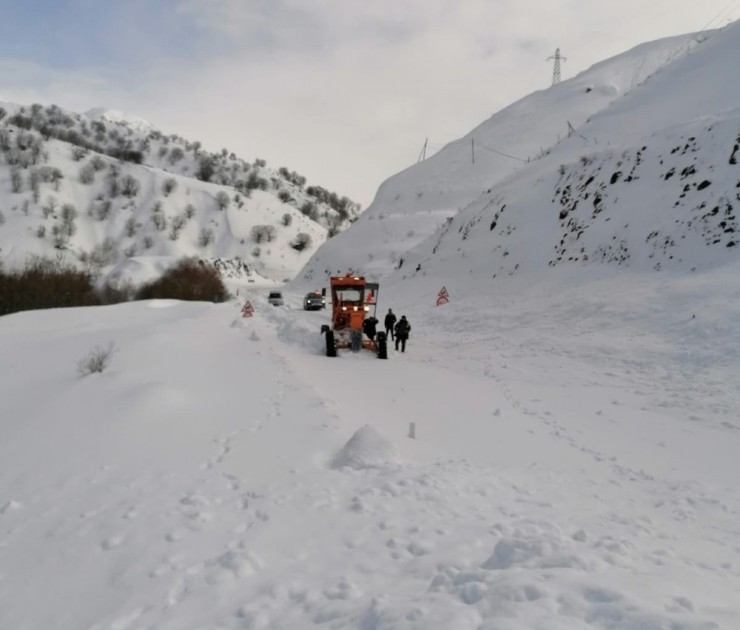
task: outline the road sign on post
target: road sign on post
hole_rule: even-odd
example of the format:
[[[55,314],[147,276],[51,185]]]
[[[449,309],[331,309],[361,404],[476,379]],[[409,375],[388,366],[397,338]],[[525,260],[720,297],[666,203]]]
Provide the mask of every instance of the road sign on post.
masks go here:
[[[252,306],[250,301],[247,299],[244,304],[241,311],[243,317],[249,317],[253,316],[254,312],[253,306]]]
[[[436,304],[438,306],[449,302],[449,295],[444,285],[437,295]]]

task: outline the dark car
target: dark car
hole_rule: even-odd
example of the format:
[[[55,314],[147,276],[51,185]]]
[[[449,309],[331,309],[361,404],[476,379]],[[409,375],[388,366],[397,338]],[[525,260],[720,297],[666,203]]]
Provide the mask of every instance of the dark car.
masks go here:
[[[316,292],[311,292],[306,295],[303,302],[304,310],[315,310],[324,309],[326,306],[326,300],[324,296],[320,293]]]
[[[282,293],[278,291],[271,291],[268,296],[268,302],[274,306],[283,306],[284,302]]]

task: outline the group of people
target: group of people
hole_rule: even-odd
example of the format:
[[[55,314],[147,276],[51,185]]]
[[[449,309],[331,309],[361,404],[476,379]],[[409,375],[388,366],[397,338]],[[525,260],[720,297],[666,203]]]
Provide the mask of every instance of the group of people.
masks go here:
[[[386,337],[395,341],[395,349],[405,352],[406,344],[410,333],[411,327],[405,315],[401,316],[400,321],[390,308],[384,319],[384,324]],[[366,319],[363,324],[363,330],[370,340],[374,339],[378,322],[377,318],[371,316]]]

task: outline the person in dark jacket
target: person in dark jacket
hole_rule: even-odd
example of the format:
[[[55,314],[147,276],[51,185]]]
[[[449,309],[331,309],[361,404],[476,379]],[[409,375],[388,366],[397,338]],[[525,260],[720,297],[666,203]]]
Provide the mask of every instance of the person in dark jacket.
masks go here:
[[[399,342],[401,346],[401,352],[405,352],[406,341],[408,340],[411,328],[411,327],[405,315],[403,315],[396,325],[395,328],[395,349],[399,350]]]
[[[397,320],[396,316],[390,307],[385,317],[384,322],[385,329],[386,333],[386,337],[390,337],[393,341],[394,337],[394,328]]]
[[[363,325],[363,331],[371,341],[374,340],[377,331],[376,328],[378,323],[378,319],[372,316],[371,316],[364,320]]]

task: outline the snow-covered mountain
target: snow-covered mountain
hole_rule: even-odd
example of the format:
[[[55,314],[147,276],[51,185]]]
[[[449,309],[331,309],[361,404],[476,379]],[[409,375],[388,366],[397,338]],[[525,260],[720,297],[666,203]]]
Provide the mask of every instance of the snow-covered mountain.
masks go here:
[[[306,630],[737,630],[740,626],[740,457],[740,262],[726,205],[735,206],[737,191],[736,48],[738,24],[701,43],[688,37],[639,47],[642,52],[610,60],[578,78],[517,103],[478,128],[496,131],[500,118],[537,153],[527,164],[502,159],[500,167],[467,180],[463,161],[444,163],[458,145],[389,180],[380,191],[370,214],[322,247],[296,283],[285,285],[285,306],[267,304],[268,289],[241,280],[239,299],[220,304],[151,300],[104,306],[23,312],[0,317],[0,630]],[[383,276],[378,307],[407,315],[413,328],[407,349],[381,361],[368,352],[326,358],[320,330],[328,313],[302,310],[303,285],[322,286],[324,273],[349,266]],[[579,105],[582,115],[554,116],[552,99]],[[552,112],[547,142],[525,131]],[[450,290],[450,302],[437,308],[433,300],[442,283]],[[255,309],[249,318],[239,312],[246,297]],[[396,214],[379,216],[395,199]],[[442,181],[446,166],[460,176]],[[70,161],[66,185],[78,168]]]
[[[0,260],[13,267],[24,263],[30,255],[53,257],[60,254],[73,262],[89,265],[108,278],[144,277],[179,257],[189,256],[226,261],[255,279],[281,280],[291,278],[328,236],[346,228],[360,211],[356,204],[319,186],[306,186],[305,178],[285,168],[271,169],[261,159],[248,163],[226,150],[210,154],[197,143],[160,132],[148,122],[115,110],[98,108],[81,115],[37,104],[27,107],[0,102]]]
[[[576,77],[529,96],[499,112],[436,155],[386,180],[373,202],[352,228],[318,250],[299,278],[313,282],[331,272],[353,269],[378,277],[397,269],[402,278],[418,272],[444,277],[452,259],[464,258],[463,273],[478,273],[489,279],[524,271],[535,271],[564,262],[610,262],[642,268],[671,268],[692,269],[733,259],[737,170],[736,155],[739,132],[736,105],[738,99],[733,62],[740,40],[738,23],[719,31],[673,38],[645,44],[596,65]]]

